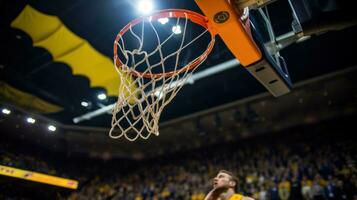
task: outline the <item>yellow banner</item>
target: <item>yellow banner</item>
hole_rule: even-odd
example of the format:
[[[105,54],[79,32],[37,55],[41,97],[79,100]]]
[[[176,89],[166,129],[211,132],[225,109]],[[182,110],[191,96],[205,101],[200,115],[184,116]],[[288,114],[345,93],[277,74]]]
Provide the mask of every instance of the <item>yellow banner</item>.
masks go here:
[[[72,70],[73,75],[81,75],[85,76],[89,79],[91,87],[102,87],[106,89],[108,96],[118,96],[119,91],[128,97],[137,88],[136,84],[129,75],[126,81],[122,83],[118,71],[120,74],[125,73],[119,68],[114,67],[113,59],[108,57],[97,50],[86,40],[78,36],[74,33],[56,16],[46,14],[39,11],[29,5],[27,5],[17,17],[11,22],[11,27],[19,29],[27,33],[32,38],[33,46],[45,48],[53,56],[53,61],[67,64]],[[118,89],[121,84],[126,84],[128,90],[120,91]]]
[[[38,182],[57,186],[73,189],[77,189],[78,185],[78,181],[69,179],[62,178],[35,172],[24,170],[19,169],[0,165],[0,175],[8,176],[23,179],[30,181]]]

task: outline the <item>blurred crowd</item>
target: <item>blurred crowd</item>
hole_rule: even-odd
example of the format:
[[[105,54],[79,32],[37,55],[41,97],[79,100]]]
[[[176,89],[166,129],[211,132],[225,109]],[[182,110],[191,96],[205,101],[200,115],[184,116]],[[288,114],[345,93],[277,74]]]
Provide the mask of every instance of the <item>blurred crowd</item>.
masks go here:
[[[79,189],[65,196],[55,198],[75,200],[89,199],[98,200],[110,199],[115,200],[203,200],[206,193],[212,189],[212,179],[221,168],[234,172],[239,180],[237,192],[261,200],[291,200],[304,199],[308,200],[323,199],[329,200],[336,199],[357,199],[357,146],[353,139],[340,139],[339,134],[331,138],[320,134],[305,134],[294,134],[256,139],[244,140],[240,142],[219,144],[198,149],[141,161],[113,160],[109,162],[95,163],[88,165],[71,166],[72,171],[69,177],[80,181]],[[0,158],[0,164],[32,170],[56,175],[63,175],[55,171],[55,165],[51,166],[41,159],[21,154],[12,154],[2,148]],[[77,176],[75,172],[82,172]],[[57,169],[63,165],[59,164]]]
[[[260,200],[317,199],[357,199],[357,170],[356,166],[357,146],[353,141],[337,141],[333,140],[323,141],[319,136],[313,137],[294,136],[295,138],[289,136],[287,140],[281,139],[275,142],[252,141],[244,143],[235,143],[219,145],[189,152],[153,159],[148,161],[135,163],[132,167],[124,172],[110,166],[104,169],[109,173],[103,176],[99,174],[79,191],[72,194],[69,199],[75,200],[87,199],[140,200],[203,200],[205,195],[212,187],[212,179],[220,169],[226,169],[232,171],[240,179],[238,192]]]

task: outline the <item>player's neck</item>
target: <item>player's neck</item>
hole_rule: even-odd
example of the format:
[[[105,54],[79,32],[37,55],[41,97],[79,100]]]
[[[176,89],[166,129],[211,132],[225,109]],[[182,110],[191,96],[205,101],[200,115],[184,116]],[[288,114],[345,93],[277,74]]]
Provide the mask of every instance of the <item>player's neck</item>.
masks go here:
[[[228,190],[220,195],[219,200],[229,200],[234,194],[235,193],[233,189],[228,189]]]

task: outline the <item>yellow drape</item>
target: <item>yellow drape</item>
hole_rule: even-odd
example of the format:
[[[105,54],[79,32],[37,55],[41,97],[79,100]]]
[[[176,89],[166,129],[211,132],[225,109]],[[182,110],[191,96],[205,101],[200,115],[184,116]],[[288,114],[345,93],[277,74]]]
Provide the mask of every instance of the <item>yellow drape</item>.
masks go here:
[[[58,112],[62,110],[62,108],[56,105],[47,102],[37,97],[27,93],[21,91],[13,87],[2,81],[0,81],[0,99],[11,102],[20,107],[35,111],[41,113],[54,113]]]
[[[40,12],[29,5],[27,5],[15,20],[11,23],[11,27],[20,29],[28,34],[32,38],[34,46],[42,47],[48,50],[52,56],[54,61],[58,62],[62,62],[68,65],[72,70],[73,74],[78,75],[83,75],[89,78],[91,87],[102,87],[106,89],[109,96],[117,96],[120,82],[120,78],[117,71],[116,71],[112,60],[99,52],[90,45],[89,42],[76,35],[65,26],[58,17],[45,14]],[[130,84],[131,91],[134,91],[136,84]],[[125,81],[122,84],[132,83],[131,77],[130,80]],[[124,91],[127,93],[130,91]]]

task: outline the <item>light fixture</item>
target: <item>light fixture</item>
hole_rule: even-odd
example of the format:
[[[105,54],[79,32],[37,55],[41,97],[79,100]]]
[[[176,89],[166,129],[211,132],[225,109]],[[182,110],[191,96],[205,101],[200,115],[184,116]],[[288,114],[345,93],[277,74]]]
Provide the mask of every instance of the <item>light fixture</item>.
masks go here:
[[[175,34],[179,34],[183,31],[181,31],[181,27],[178,25],[172,27],[172,32]]]
[[[12,111],[6,108],[3,108],[2,111],[3,114],[9,115],[11,112]]]
[[[52,125],[49,125],[48,128],[48,130],[52,132],[56,131],[56,127]]]
[[[138,7],[137,8],[140,12],[144,14],[148,14],[152,12],[153,8],[153,2],[150,0],[139,0],[137,3]]]
[[[89,106],[89,102],[83,101],[82,100],[81,105],[84,107],[88,107]]]
[[[159,18],[158,21],[159,22],[163,25],[167,23],[169,20],[169,18],[165,17],[167,18]]]
[[[105,100],[107,98],[106,94],[102,93],[98,94],[97,98],[101,100]]]
[[[33,118],[29,117],[25,120],[29,123],[32,124],[33,124],[37,121]]]

